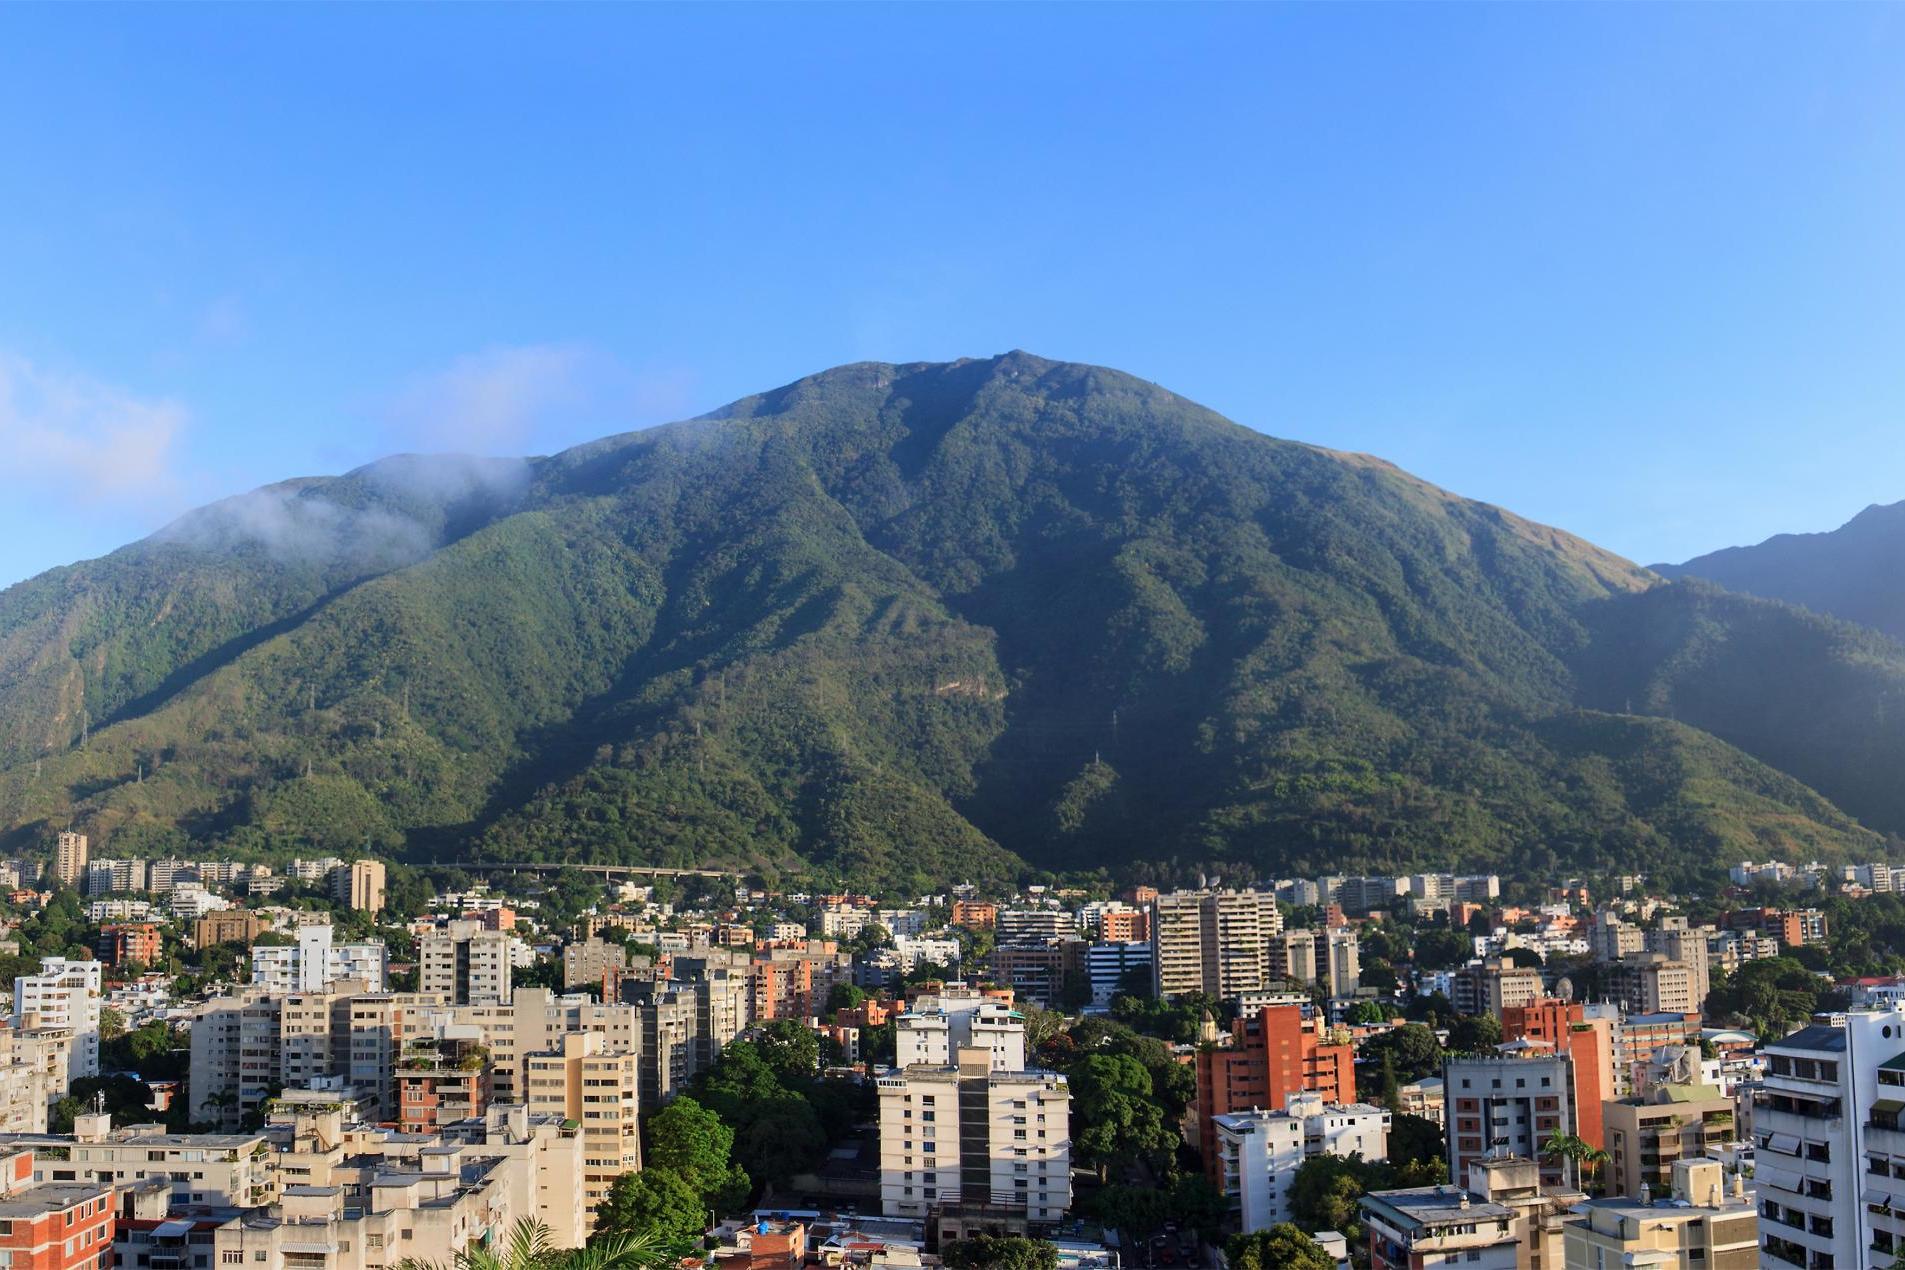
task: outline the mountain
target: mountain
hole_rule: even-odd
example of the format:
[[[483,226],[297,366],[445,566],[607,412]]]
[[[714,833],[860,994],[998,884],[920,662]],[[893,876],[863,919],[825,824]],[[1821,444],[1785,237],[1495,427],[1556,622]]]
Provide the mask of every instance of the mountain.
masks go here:
[[[1675,565],[1655,565],[1654,570],[1669,578],[1694,577],[1706,579],[1737,592],[1785,601],[1879,630],[1897,639],[1905,639],[1905,502],[1867,508],[1838,529],[1823,533],[1777,535],[1753,546],[1727,548]]]
[[[1449,494],[1378,460],[1264,436],[1128,374],[1018,354],[946,364],[846,365],[691,420],[516,463],[401,457],[333,479],[294,481],[199,511],[148,540],[0,592],[0,835],[29,847],[70,822],[92,831],[103,854],[181,849],[189,839],[236,851],[376,849],[421,858],[713,863],[898,890],[1041,870],[1114,870],[1127,877],[1501,866],[1524,876],[1638,870],[1691,879],[1744,856],[1861,857],[1882,852],[1905,818],[1887,784],[1905,649],[1825,618],[1660,577],[1558,530]]]

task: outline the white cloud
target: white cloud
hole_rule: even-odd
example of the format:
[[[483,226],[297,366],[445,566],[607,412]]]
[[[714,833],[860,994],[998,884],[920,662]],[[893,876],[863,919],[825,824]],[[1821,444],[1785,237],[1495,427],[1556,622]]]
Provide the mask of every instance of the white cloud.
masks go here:
[[[549,344],[524,346],[497,346],[458,358],[446,368],[414,379],[397,397],[389,412],[402,429],[430,446],[477,453],[519,452],[544,424],[585,407],[594,398],[601,367],[596,356],[577,346]]]
[[[176,499],[182,483],[176,470],[177,446],[188,416],[176,402],[140,398],[121,389],[73,373],[50,370],[18,356],[0,352],[0,473],[13,482],[52,481],[67,486],[66,492],[87,500],[117,499],[160,504]]]

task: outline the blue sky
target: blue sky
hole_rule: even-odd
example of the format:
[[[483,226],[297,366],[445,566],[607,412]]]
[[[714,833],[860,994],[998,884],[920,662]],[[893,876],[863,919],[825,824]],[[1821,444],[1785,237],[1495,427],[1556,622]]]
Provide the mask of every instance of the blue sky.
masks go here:
[[[1012,348],[1127,368],[1274,434],[1380,454],[1442,485],[1572,530],[1644,562],[1840,523],[1868,503],[1905,500],[1905,12],[1889,6],[769,7],[0,6],[0,582],[114,547],[194,504],[290,475],[333,472],[399,449],[535,452],[695,412],[839,362],[986,355]]]

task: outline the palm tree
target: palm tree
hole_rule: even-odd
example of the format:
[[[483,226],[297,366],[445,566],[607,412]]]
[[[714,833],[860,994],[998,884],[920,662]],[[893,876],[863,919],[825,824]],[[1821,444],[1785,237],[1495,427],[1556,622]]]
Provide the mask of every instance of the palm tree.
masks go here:
[[[617,1235],[594,1239],[581,1249],[559,1249],[552,1247],[550,1227],[534,1218],[519,1218],[500,1245],[470,1244],[445,1265],[407,1257],[394,1270],[662,1270],[677,1265],[684,1252],[668,1246],[651,1233]]]

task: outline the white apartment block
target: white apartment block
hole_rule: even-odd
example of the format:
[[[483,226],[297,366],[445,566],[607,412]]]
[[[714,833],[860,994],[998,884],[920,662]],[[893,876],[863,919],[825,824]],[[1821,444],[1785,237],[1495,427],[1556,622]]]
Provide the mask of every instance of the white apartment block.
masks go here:
[[[908,1067],[879,1077],[881,1197],[885,1215],[923,1220],[937,1206],[982,1205],[1021,1210],[1033,1226],[1053,1225],[1064,1217],[1070,1203],[1069,1091],[1064,1077],[1051,1072],[994,1070],[990,1051],[976,1047],[958,1051],[957,1065]]]
[[[955,1055],[977,1047],[986,1052],[994,1071],[1019,1071],[1027,1067],[1023,1016],[1001,1001],[981,995],[976,990],[951,987],[940,995],[917,997],[908,1012],[895,1017],[896,1066],[902,1069],[918,1065],[951,1067]]]
[[[297,927],[294,933],[295,942],[288,945],[254,945],[251,949],[252,983],[272,994],[317,991],[332,983],[349,980],[358,983],[365,992],[382,992],[386,987],[387,952],[383,943],[334,944],[332,926],[312,924]]]
[[[1259,1110],[1214,1116],[1220,1187],[1246,1234],[1292,1219],[1291,1190],[1299,1167],[1312,1156],[1360,1154],[1365,1161],[1386,1161],[1391,1113],[1369,1104],[1331,1105],[1314,1093],[1291,1096],[1284,1111]]]
[[[1041,945],[1051,940],[1075,935],[1076,931],[1070,914],[1056,909],[1036,908],[1000,909],[995,918],[996,943],[1000,945]]]
[[[14,1006],[15,1026],[24,1029],[40,1027],[69,1030],[71,1037],[68,1072],[69,1081],[98,1075],[101,1007],[102,967],[98,961],[70,961],[63,957],[42,957],[40,974],[21,976],[15,980]]]
[[[1763,1086],[1754,1093],[1752,1118],[1762,1266],[1803,1268],[1885,1266],[1905,1247],[1905,1009],[1849,1013],[1841,1026],[1811,1025],[1763,1047],[1766,1066]]]

